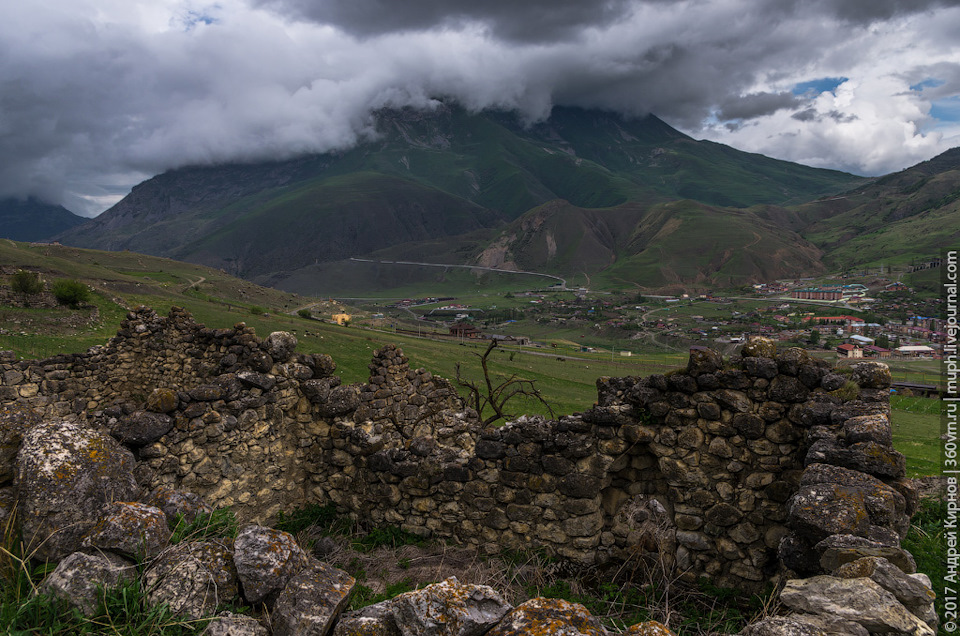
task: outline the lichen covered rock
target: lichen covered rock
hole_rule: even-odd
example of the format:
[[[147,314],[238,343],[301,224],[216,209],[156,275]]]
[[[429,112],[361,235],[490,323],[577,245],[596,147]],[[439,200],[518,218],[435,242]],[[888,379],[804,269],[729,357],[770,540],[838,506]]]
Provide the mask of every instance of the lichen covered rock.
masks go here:
[[[355,584],[355,579],[345,572],[311,558],[310,563],[291,578],[279,595],[271,613],[271,624],[273,636],[298,636],[302,634],[328,634],[342,611],[346,606]]]
[[[521,604],[504,616],[500,622],[488,632],[488,636],[517,636],[538,635],[577,636],[607,636],[608,633],[602,625],[584,606],[561,599],[535,598]]]
[[[97,609],[102,591],[117,586],[121,581],[135,579],[137,575],[135,564],[111,553],[91,553],[75,552],[59,562],[56,568],[44,580],[40,587],[41,592],[50,594],[77,607],[87,616],[93,615]]]
[[[293,536],[283,531],[256,525],[245,526],[238,534],[234,546],[234,560],[239,578],[242,584],[245,598],[251,603],[257,603],[265,600],[269,601],[285,587],[290,579],[308,564],[308,557],[296,542]]]
[[[892,632],[910,634],[917,636],[934,636],[933,630],[910,612],[889,592],[869,578],[844,579],[823,575],[811,578],[787,581],[779,599],[786,606],[796,611],[817,615],[830,616],[858,623],[871,632]]]
[[[488,586],[460,584],[456,577],[452,577],[422,589],[401,594],[394,599],[392,609],[397,625],[404,636],[478,636],[485,633],[510,611],[511,607],[497,592]]]
[[[230,548],[221,541],[182,542],[164,551],[144,574],[143,581],[152,605],[167,603],[175,614],[191,619],[197,619],[213,613],[218,606],[232,601],[238,596],[238,579]]]
[[[201,632],[201,636],[269,636],[269,630],[255,618],[224,611],[208,624],[205,630]]]
[[[51,421],[38,424],[25,433],[17,461],[17,486],[19,495],[21,527],[25,541],[36,548],[39,559],[59,560],[78,549],[82,538],[95,523],[100,509],[106,502],[136,500],[140,492],[132,471],[135,464],[132,454],[109,436],[96,432],[78,423],[65,421]]]
[[[104,508],[96,524],[82,541],[83,547],[110,551],[139,560],[152,558],[156,556],[167,546],[171,533],[166,517],[160,509],[140,503],[130,502],[113,502]]]

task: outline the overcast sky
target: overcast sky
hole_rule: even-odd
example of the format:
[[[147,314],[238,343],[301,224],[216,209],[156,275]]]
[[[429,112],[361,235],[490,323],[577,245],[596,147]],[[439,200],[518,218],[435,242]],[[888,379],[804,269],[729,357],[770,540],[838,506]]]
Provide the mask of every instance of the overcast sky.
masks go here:
[[[89,217],[111,206],[137,183],[166,169],[189,164],[282,157],[352,145],[369,130],[369,111],[384,106],[430,106],[433,97],[454,98],[470,109],[503,108],[520,110],[530,121],[547,117],[553,104],[606,108],[637,116],[652,112],[691,136],[810,165],[874,176],[902,169],[960,144],[960,0],[218,0],[35,0],[0,3],[0,195],[40,195]]]

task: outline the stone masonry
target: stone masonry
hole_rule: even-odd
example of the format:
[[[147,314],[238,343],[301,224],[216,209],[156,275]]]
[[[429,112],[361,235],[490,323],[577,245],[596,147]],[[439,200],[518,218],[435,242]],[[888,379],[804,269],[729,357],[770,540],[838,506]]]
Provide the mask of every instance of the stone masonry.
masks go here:
[[[35,361],[16,361],[9,353],[0,357],[0,407],[30,410],[26,423],[57,418],[108,432],[134,453],[137,479],[144,488],[170,487],[195,492],[214,506],[231,506],[244,521],[267,522],[279,512],[312,503],[331,503],[366,524],[393,524],[420,536],[451,540],[487,551],[539,549],[588,566],[640,558],[667,564],[688,578],[707,577],[720,586],[759,589],[784,566],[804,576],[823,573],[827,539],[847,534],[880,546],[892,546],[905,531],[917,500],[889,438],[888,374],[882,364],[860,363],[846,376],[795,348],[777,354],[771,342],[750,343],[729,363],[710,350],[694,349],[687,368],[661,376],[598,379],[598,402],[585,412],[552,420],[526,416],[497,428],[483,428],[449,381],[410,367],[401,350],[389,345],[375,353],[365,385],[342,385],[329,356],[297,353],[295,337],[281,331],[261,340],[241,322],[232,329],[207,329],[176,307],[167,318],[141,307],[129,314],[115,338],[88,352]],[[0,431],[0,460],[17,451],[22,431],[6,424]],[[817,512],[822,505],[832,506],[830,521]]]

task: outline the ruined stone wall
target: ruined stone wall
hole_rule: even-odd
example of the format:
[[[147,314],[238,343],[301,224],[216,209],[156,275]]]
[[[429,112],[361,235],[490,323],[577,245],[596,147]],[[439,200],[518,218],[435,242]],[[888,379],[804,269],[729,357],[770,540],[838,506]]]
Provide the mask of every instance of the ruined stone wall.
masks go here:
[[[465,407],[451,383],[422,370],[411,370],[401,351],[389,345],[375,354],[366,385],[342,385],[328,356],[298,354],[291,334],[276,333],[262,341],[242,323],[231,330],[211,330],[195,324],[182,309],[163,319],[145,308],[129,315],[115,339],[91,352],[39,361],[0,361],[0,403],[28,405],[46,418],[76,419],[109,432],[135,452],[138,478],[145,487],[162,485],[194,491],[216,506],[233,506],[239,516],[260,521],[307,503],[333,503],[366,523],[391,523],[417,535],[451,539],[486,550],[541,549],[586,564],[650,559],[690,577],[706,576],[723,586],[760,586],[776,572],[782,560],[797,572],[809,572],[825,530],[796,501],[801,493],[823,495],[839,478],[821,470],[802,484],[804,466],[821,462],[868,474],[876,491],[907,492],[897,501],[871,499],[872,512],[858,522],[854,534],[889,544],[904,527],[908,488],[902,484],[903,460],[884,439],[873,439],[848,421],[888,413],[885,378],[869,362],[858,366],[858,400],[841,399],[850,379],[795,348],[776,355],[770,343],[749,344],[735,361],[725,362],[711,350],[693,350],[687,370],[644,378],[599,379],[597,404],[586,412],[558,419],[522,418],[498,428],[482,429],[476,413]],[[854,498],[866,502],[862,483]]]

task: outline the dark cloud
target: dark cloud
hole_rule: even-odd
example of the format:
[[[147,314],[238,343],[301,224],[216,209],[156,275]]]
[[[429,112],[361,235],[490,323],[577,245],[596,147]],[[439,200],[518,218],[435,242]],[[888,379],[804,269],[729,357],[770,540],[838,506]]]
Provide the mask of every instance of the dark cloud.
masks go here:
[[[732,96],[724,100],[720,105],[717,116],[719,120],[741,120],[752,119],[771,114],[780,110],[798,107],[805,102],[789,91],[775,93],[767,92],[755,93],[742,96]]]
[[[389,33],[426,30],[438,28],[460,28],[467,24],[478,24],[488,29],[493,36],[509,41],[538,42],[574,37],[588,27],[605,27],[628,14],[635,3],[631,0],[401,0],[330,0],[318,2],[314,0],[256,0],[261,5],[298,18],[337,26],[352,34],[365,37]]]
[[[544,119],[556,104],[613,110],[627,115],[655,114],[687,133],[774,156],[829,166],[854,165],[859,154],[870,155],[870,171],[899,167],[942,149],[941,140],[919,134],[905,138],[902,131],[922,129],[931,101],[948,99],[960,92],[959,11],[936,9],[947,3],[840,0],[606,0],[322,0],[46,0],[42,7],[11,2],[0,5],[0,196],[42,194],[75,210],[96,213],[143,177],[186,164],[278,158],[348,147],[370,134],[371,112],[383,107],[431,108],[434,97],[456,100],[472,111],[490,108],[517,110],[528,122]],[[834,91],[794,95],[791,89],[833,78]]]
[[[931,11],[939,8],[960,6],[960,0],[822,0],[818,2],[810,3],[803,0],[794,0],[794,4],[801,10],[816,10],[818,5],[844,21],[863,24],[891,18],[902,15]]]

